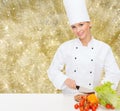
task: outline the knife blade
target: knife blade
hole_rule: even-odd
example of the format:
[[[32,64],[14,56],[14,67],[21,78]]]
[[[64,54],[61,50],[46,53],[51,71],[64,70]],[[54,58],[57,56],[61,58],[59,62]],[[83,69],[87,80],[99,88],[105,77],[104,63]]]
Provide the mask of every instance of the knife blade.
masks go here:
[[[92,89],[90,89],[76,85],[76,88],[80,93],[89,94],[95,93],[96,92]]]

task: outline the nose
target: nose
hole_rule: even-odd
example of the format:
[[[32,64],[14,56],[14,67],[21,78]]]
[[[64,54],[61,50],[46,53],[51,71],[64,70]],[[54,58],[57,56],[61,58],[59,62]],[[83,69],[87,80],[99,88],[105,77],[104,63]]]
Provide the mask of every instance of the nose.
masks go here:
[[[77,32],[80,32],[81,31],[81,27],[78,26],[76,29]]]

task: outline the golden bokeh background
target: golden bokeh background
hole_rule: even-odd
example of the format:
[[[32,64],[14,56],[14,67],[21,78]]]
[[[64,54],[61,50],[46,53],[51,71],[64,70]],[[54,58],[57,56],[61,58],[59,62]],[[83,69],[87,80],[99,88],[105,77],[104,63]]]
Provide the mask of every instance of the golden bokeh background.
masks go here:
[[[57,93],[59,92],[52,84],[49,80],[47,74],[47,70],[53,57],[56,50],[60,44],[66,41],[75,37],[72,32],[69,25],[68,20],[65,13],[62,0],[0,0],[0,93]],[[119,66],[120,66],[120,4],[119,0],[87,0],[87,4],[92,23],[92,32],[94,37],[107,43],[112,47],[115,57]]]

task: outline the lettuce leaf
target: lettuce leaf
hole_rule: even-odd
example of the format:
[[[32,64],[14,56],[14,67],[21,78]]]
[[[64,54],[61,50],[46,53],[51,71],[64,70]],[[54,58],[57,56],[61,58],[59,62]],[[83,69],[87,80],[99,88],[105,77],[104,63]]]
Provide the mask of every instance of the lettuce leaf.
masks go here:
[[[105,83],[100,86],[98,86],[94,88],[96,92],[97,96],[99,99],[99,103],[104,106],[107,104],[112,104],[116,109],[120,109],[120,95],[118,95],[116,90],[114,90],[111,88],[112,84],[111,82],[107,82]]]

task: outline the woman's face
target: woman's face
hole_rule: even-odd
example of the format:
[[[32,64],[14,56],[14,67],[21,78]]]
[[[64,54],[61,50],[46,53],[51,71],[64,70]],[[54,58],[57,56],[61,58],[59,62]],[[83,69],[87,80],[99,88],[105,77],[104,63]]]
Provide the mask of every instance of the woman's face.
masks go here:
[[[90,27],[90,22],[82,22],[75,24],[71,26],[74,33],[77,37],[79,37],[80,40],[83,40],[89,37],[90,37],[90,29],[91,25]]]

